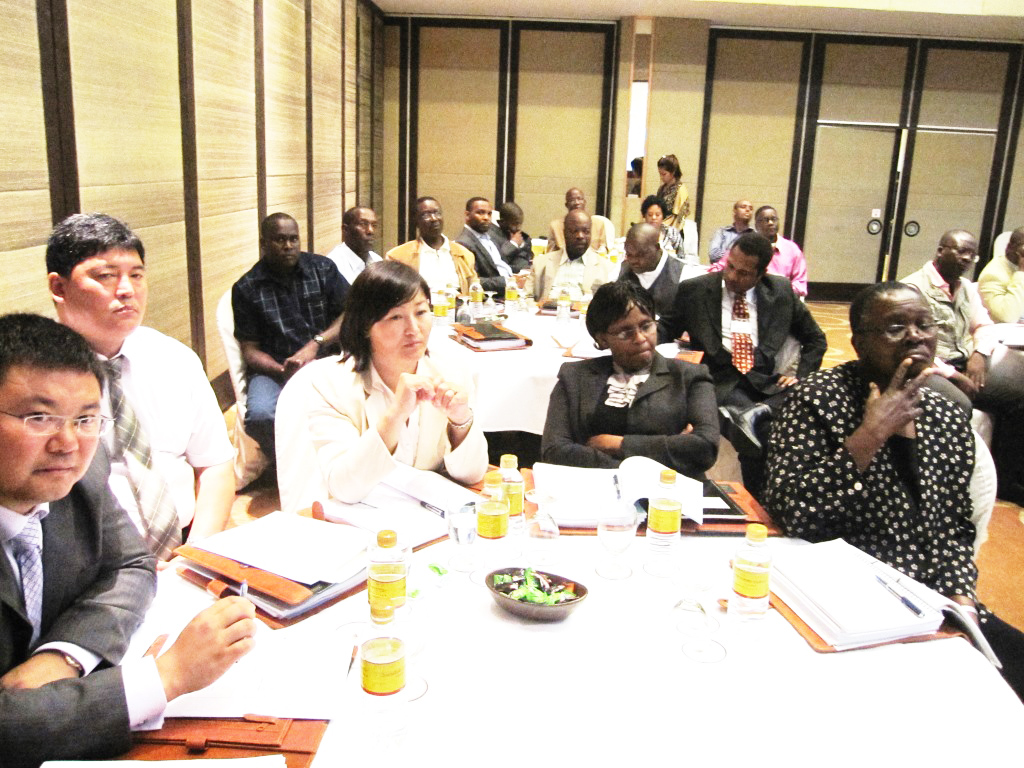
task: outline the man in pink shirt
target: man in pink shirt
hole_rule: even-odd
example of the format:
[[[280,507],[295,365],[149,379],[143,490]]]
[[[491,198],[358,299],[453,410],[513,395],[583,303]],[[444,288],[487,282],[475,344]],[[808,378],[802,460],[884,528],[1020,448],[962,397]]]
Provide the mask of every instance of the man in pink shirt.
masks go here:
[[[807,270],[805,258],[799,246],[794,242],[779,235],[779,220],[776,210],[770,206],[763,206],[757,209],[755,216],[755,230],[773,243],[773,257],[767,268],[767,273],[789,279],[795,293],[802,298],[807,297]],[[724,269],[726,259],[722,259],[710,266],[709,272],[716,272]]]

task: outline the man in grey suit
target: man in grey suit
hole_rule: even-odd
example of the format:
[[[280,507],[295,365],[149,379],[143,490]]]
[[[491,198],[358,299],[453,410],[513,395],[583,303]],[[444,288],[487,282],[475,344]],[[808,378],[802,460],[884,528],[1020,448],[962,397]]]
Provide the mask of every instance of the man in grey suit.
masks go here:
[[[788,279],[766,274],[773,254],[771,242],[758,233],[746,233],[737,238],[726,257],[726,265],[721,274],[713,273],[680,282],[672,310],[659,319],[658,342],[672,341],[687,331],[692,349],[704,351],[703,363],[710,369],[715,385],[716,397],[724,418],[723,431],[737,450],[746,487],[756,498],[763,484],[764,454],[773,411],[782,405],[787,391],[800,378],[818,369],[827,346],[825,335],[792,289]],[[789,336],[801,346],[796,377],[777,373],[776,362]]]
[[[253,605],[239,598],[224,599],[197,616],[163,656],[132,660],[116,667],[155,593],[154,562],[131,521],[116,504],[107,485],[109,462],[96,446],[111,420],[100,414],[102,371],[87,342],[73,330],[38,315],[16,314],[0,317],[0,550],[0,763],[7,768],[32,768],[47,759],[107,757],[130,747],[130,728],[161,714],[168,700],[211,683],[252,646]]]
[[[682,267],[682,262],[674,258],[669,258],[662,250],[659,243],[660,233],[656,227],[644,221],[633,226],[627,234],[624,247],[625,259],[618,280],[631,282],[642,286],[650,292],[654,300],[655,310],[659,316],[671,311],[680,279]]]

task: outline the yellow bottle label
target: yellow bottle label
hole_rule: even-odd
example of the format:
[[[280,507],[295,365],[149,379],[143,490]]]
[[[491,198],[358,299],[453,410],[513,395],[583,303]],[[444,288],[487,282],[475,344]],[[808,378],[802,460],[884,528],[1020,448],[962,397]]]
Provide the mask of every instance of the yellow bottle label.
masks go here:
[[[509,513],[507,504],[503,501],[489,501],[478,504],[477,523],[478,536],[487,539],[499,539],[508,535]]]
[[[506,286],[505,296],[506,300],[515,301],[519,299],[518,292],[518,287],[513,285]]]
[[[523,495],[524,491],[522,482],[513,481],[515,482],[502,482],[502,493],[508,504],[508,511],[509,517],[515,517],[523,514]]]
[[[484,302],[485,292],[481,290],[479,291],[471,291],[471,301],[476,302]]]
[[[372,604],[386,603],[396,608],[403,606],[406,600],[406,583],[405,566],[400,564],[372,564],[368,569],[368,581],[367,586],[368,602]]]
[[[369,639],[362,644],[362,687],[365,692],[375,695],[391,695],[405,687],[405,651],[403,642],[399,638],[387,637]]]
[[[750,598],[762,598],[769,595],[769,581],[770,569],[765,566],[739,559],[734,560],[734,591],[740,596]]]
[[[446,317],[448,313],[449,306],[446,300],[445,302],[435,302],[433,305],[433,315],[436,317]]]
[[[648,511],[648,530],[658,533],[667,534],[679,534],[681,522],[681,503],[672,499],[659,498],[650,501]]]

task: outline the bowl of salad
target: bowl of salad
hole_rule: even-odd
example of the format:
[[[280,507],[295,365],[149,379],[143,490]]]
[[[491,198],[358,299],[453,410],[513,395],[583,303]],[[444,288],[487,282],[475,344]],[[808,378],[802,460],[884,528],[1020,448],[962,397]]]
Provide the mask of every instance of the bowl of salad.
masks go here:
[[[510,567],[493,571],[487,575],[485,582],[497,605],[508,612],[521,617],[539,621],[559,621],[564,619],[586,598],[588,591],[582,584],[559,576],[530,568]]]

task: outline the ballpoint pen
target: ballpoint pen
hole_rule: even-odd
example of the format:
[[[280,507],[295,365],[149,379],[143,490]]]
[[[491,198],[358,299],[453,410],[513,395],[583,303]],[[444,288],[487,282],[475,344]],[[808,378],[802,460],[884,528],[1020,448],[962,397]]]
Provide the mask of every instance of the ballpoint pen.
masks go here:
[[[248,590],[248,584],[247,580],[243,580],[240,584],[239,588],[238,595],[243,598],[247,598]]]
[[[420,500],[420,505],[424,508],[443,518],[446,516],[444,510],[436,506],[432,505],[425,501]]]
[[[891,584],[880,575],[876,574],[877,581],[891,594],[898,599],[910,610],[918,617],[924,616],[924,611],[906,596],[897,592]]]

